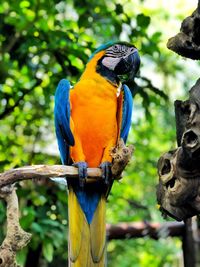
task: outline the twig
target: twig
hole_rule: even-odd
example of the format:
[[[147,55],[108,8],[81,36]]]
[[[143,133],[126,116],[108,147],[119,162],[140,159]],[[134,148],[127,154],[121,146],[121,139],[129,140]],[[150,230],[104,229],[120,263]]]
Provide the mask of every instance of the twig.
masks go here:
[[[53,166],[45,165],[33,165],[31,166],[27,166],[10,170],[0,174],[0,187],[1,187],[14,183],[18,181],[32,179],[38,178],[43,179],[47,178],[66,177],[70,179],[78,178],[78,169],[72,166],[58,165],[51,165]],[[99,168],[88,168],[88,173],[87,182],[95,181],[101,179],[101,169]]]
[[[107,236],[108,240],[115,239],[140,238],[138,237],[141,237],[148,236],[154,239],[158,239],[162,237],[166,239],[166,236],[173,236],[171,237],[178,236],[182,236],[184,232],[184,223],[182,222],[169,222],[160,224],[160,223],[135,222],[128,223],[122,222],[114,225],[110,224],[107,224],[106,228],[107,232]]]
[[[16,255],[16,252],[20,250],[27,245],[31,238],[31,234],[24,231],[21,227],[19,223],[19,213],[18,198],[14,187],[12,186],[5,186],[7,187],[3,187],[0,191],[0,197],[4,199],[7,203],[7,233],[5,238],[1,246],[0,247],[0,267],[16,267],[18,266],[15,259]]]

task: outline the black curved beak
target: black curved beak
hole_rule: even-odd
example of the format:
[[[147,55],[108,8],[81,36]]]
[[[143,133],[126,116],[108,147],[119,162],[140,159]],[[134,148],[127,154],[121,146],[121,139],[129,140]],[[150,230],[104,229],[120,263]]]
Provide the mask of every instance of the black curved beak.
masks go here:
[[[140,65],[140,57],[137,49],[135,49],[131,54],[126,57],[122,58],[115,68],[114,71],[117,75],[121,76],[126,75],[128,76],[126,80],[133,80],[137,73],[139,69]]]

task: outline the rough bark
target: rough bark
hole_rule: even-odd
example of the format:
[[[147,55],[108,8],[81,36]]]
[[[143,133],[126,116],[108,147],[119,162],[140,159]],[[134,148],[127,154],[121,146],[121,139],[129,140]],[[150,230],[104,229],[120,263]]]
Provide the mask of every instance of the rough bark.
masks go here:
[[[117,239],[141,238],[147,236],[154,239],[165,238],[168,236],[175,237],[182,237],[184,232],[184,223],[172,222],[164,223],[162,224],[158,223],[136,222],[130,223],[126,223],[122,222],[114,225],[108,224],[106,228],[107,230],[107,236],[108,240]]]
[[[7,233],[5,238],[1,246],[0,247],[0,266],[3,267],[16,267],[18,266],[15,259],[16,253],[16,252],[20,250],[27,245],[31,238],[31,234],[30,234],[26,232],[20,227],[19,220],[19,213],[18,200],[16,192],[14,187],[12,186],[7,186],[0,190],[0,197],[4,199],[6,199],[5,200],[7,204]]]
[[[170,49],[180,55],[186,57],[193,59],[200,59],[200,5],[198,2],[198,6],[197,8],[192,14],[192,15],[184,19],[181,25],[180,32],[175,36],[169,39],[167,46]]]
[[[164,154],[160,159],[158,164],[159,182],[157,189],[157,195],[158,203],[162,206],[160,208],[164,215],[169,215],[178,220],[184,219],[185,224],[183,238],[184,267],[195,267],[199,266],[199,231],[196,231],[196,235],[194,235],[194,224],[198,224],[195,216],[191,219],[192,216],[200,213],[200,177],[199,173],[200,145],[200,118],[200,81],[198,80],[195,86],[190,91],[189,100],[185,101],[175,101],[176,129],[177,137],[177,141],[179,148]],[[183,20],[180,31],[176,36],[169,39],[167,45],[168,48],[180,55],[186,57],[193,59],[200,59],[200,0],[199,0],[197,9],[193,13],[193,14]]]
[[[69,179],[73,179],[78,178],[78,169],[72,166],[58,165],[33,165],[31,166],[25,166],[20,168],[12,169],[3,173],[0,174],[0,187],[14,183],[22,180],[35,179],[39,179],[67,177]],[[98,168],[88,168],[88,173],[87,182],[90,182],[95,181],[101,179],[101,170]]]
[[[127,148],[125,145],[123,139],[121,139],[116,147],[111,150],[111,155],[113,159],[112,169],[112,175],[114,179],[118,180],[122,178],[122,173],[126,166],[128,162],[129,162],[134,151],[134,147],[131,145],[130,144]]]
[[[196,84],[191,89],[189,93],[189,100],[175,102],[177,133],[177,140],[180,145],[177,149],[165,153],[159,160],[158,164],[159,184],[157,190],[157,194],[158,202],[161,206],[161,210],[168,215],[169,215],[177,220],[184,220],[200,213],[200,167],[199,163],[200,159],[200,80],[198,80]]]

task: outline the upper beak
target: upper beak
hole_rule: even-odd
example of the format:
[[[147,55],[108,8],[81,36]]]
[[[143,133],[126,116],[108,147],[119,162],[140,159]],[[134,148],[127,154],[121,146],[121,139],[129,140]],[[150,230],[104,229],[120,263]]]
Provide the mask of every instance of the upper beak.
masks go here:
[[[127,59],[127,63],[131,64],[130,65],[130,69],[128,73],[129,73],[129,80],[133,80],[139,70],[140,64],[140,59],[139,54],[137,48],[133,53],[129,55]]]
[[[120,61],[115,68],[115,70],[114,70],[117,75],[124,75],[124,74],[128,75],[128,80],[133,80],[139,69],[140,65],[140,59],[139,54],[137,49],[135,49],[131,54],[121,59]]]

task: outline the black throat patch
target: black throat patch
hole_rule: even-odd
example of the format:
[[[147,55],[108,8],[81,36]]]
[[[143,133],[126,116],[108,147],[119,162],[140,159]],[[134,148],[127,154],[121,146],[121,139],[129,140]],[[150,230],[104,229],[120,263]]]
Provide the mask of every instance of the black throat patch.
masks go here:
[[[98,73],[105,78],[110,82],[113,84],[115,84],[117,86],[119,84],[119,80],[118,76],[113,72],[115,71],[110,70],[102,64],[102,60],[105,58],[103,57],[97,62],[96,71]]]

